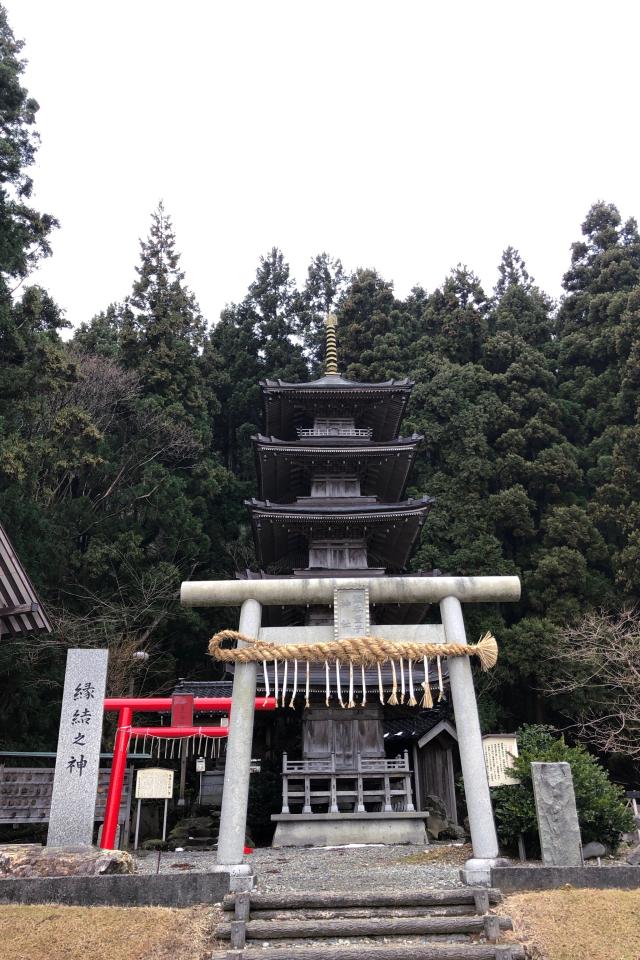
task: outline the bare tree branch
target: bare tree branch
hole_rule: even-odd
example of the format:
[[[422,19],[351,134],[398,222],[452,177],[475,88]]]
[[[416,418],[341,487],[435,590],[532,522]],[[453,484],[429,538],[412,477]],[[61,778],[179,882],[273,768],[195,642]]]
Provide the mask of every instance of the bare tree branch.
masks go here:
[[[551,696],[582,693],[587,705],[580,711],[573,728],[580,738],[602,752],[619,752],[636,757],[640,756],[640,610],[636,607],[628,607],[615,614],[602,611],[589,613],[576,624],[563,629],[557,651],[552,657],[556,670],[555,678],[547,682],[545,693]]]

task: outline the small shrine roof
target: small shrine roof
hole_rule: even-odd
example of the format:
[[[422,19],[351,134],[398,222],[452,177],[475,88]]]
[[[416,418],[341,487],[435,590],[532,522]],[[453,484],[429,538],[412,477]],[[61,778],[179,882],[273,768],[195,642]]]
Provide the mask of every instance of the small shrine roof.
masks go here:
[[[15,550],[5,530],[0,523],[0,637],[7,635],[19,635],[37,632],[52,632],[51,624],[32,583]]]

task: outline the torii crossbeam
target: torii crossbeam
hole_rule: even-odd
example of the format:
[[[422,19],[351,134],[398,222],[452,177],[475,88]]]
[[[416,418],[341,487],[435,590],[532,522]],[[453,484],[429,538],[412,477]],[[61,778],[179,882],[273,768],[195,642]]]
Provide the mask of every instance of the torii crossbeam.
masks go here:
[[[371,578],[291,578],[237,581],[195,581],[182,583],[181,602],[190,607],[241,606],[239,632],[254,639],[261,636],[261,605],[332,605],[336,589],[367,589],[371,603],[439,603],[445,643],[467,644],[461,602],[514,602],[520,599],[520,582],[518,577],[401,577]],[[465,878],[468,883],[489,883],[491,867],[499,852],[485,765],[475,693],[470,663],[468,657],[450,657],[448,667],[474,857],[465,864]],[[219,865],[236,866],[242,863],[246,823],[257,672],[257,662],[236,663],[233,687],[217,859]],[[300,642],[313,642],[313,629],[302,627],[295,629]],[[397,635],[403,627],[379,627]],[[275,640],[278,631],[269,630],[269,640]],[[419,642],[420,635],[416,630],[415,639]],[[287,642],[283,630],[282,642]]]

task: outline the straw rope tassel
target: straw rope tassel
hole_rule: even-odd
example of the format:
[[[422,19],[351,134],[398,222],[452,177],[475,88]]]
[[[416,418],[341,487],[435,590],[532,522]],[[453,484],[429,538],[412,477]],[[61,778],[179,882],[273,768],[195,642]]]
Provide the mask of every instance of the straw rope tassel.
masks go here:
[[[329,664],[327,660],[325,660],[325,671],[326,693],[326,706],[328,707],[330,704],[330,698],[331,694],[330,687],[330,679]]]
[[[424,680],[422,684],[424,692],[421,704],[423,708],[431,709],[433,706],[433,702],[429,679],[429,668],[428,657],[423,657],[424,669]]]
[[[362,697],[361,706],[365,706],[367,701],[366,678],[365,669],[364,665],[361,666],[362,686]]]
[[[298,674],[298,662],[296,659],[294,662],[294,672],[293,689],[289,705],[291,709],[295,709],[295,699],[297,694]]]
[[[402,656],[399,661],[399,666],[401,678],[401,687],[400,704],[404,704],[406,689],[405,691],[405,685],[404,662]]]
[[[288,661],[285,661],[284,666],[283,675],[282,690],[282,694],[281,703],[283,707],[286,706],[286,698],[285,700],[286,692],[287,681],[288,665]]]
[[[348,708],[355,708],[354,693],[354,683],[353,662],[349,660],[349,691]]]
[[[441,702],[444,698],[444,688],[442,670],[441,661],[441,657],[437,656],[437,661],[438,681],[439,691],[438,702]]]
[[[398,705],[397,688],[397,678],[395,662],[391,659],[392,677],[392,692],[387,702],[390,705]]]
[[[265,690],[265,697],[269,698],[270,694],[270,686],[268,673],[267,662],[266,660],[263,660],[263,671]]]
[[[310,665],[307,660],[306,667],[306,675],[305,698],[305,709],[308,709],[310,705],[309,699],[310,677]]]
[[[336,676],[337,692],[338,700],[340,705],[344,710],[345,706],[343,701],[341,688],[340,667],[340,662],[337,658],[335,662]]]
[[[409,695],[408,706],[417,706],[417,701],[415,697],[413,682],[412,662],[410,659],[408,662],[409,690]]]

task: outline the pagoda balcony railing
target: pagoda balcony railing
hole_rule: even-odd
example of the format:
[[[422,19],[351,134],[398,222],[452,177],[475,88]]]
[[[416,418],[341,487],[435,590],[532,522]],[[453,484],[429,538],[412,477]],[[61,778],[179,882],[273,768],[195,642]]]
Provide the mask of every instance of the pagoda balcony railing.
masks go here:
[[[301,814],[353,812],[375,812],[414,811],[408,751],[403,756],[395,759],[362,757],[358,752],[354,766],[350,769],[337,768],[335,755],[325,758],[290,761],[283,753],[283,794],[282,813],[287,814],[291,812],[291,805],[301,809]]]
[[[372,428],[338,427],[327,428],[319,427],[303,428],[298,426],[297,432],[298,438],[317,437],[352,437],[366,439],[371,439],[372,433]]]

